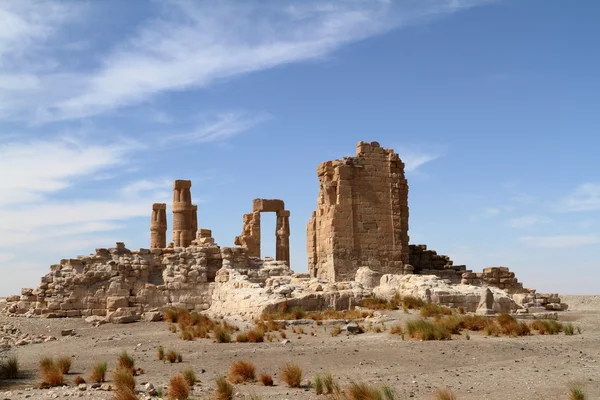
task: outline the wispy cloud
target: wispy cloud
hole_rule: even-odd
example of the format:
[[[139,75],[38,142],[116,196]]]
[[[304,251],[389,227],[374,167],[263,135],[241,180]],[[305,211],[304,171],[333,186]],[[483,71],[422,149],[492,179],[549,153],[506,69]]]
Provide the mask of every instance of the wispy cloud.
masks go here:
[[[62,190],[73,184],[76,179],[111,169],[123,163],[128,151],[138,145],[131,141],[123,141],[109,144],[91,143],[74,136],[61,136],[45,139],[12,140],[4,141],[0,140],[0,171],[7,171],[0,175],[0,205],[18,204],[43,200],[44,195]]]
[[[557,236],[528,236],[519,238],[520,241],[533,247],[562,249],[586,245],[594,245],[600,243],[600,236],[592,235],[559,235]]]
[[[439,152],[422,150],[418,148],[402,147],[403,146],[395,148],[405,166],[405,170],[408,172],[414,172],[418,170],[421,166],[427,163],[435,160],[441,157],[441,153]]]
[[[557,204],[557,211],[571,212],[590,211],[600,211],[600,183],[583,183],[570,194]]]
[[[179,142],[195,142],[200,143],[224,141],[232,137],[248,130],[263,122],[272,118],[269,114],[263,113],[255,114],[251,114],[243,112],[231,112],[227,113],[221,113],[206,119],[201,125],[190,132],[163,136],[163,142],[169,142],[175,140]]]
[[[53,63],[44,67],[31,61],[30,66],[37,65],[34,72],[32,68],[9,69],[3,73],[9,77],[0,81],[11,85],[17,74],[23,83],[0,95],[0,115],[16,115],[30,120],[29,110],[35,110],[34,118],[39,122],[82,118],[145,102],[162,93],[204,87],[241,75],[282,65],[323,58],[344,45],[398,28],[415,24],[489,2],[481,0],[459,1],[455,0],[401,1],[374,0],[310,1],[295,3],[287,1],[275,2],[250,1],[242,3],[233,1],[203,2],[186,0],[153,2],[158,9],[158,17],[139,21],[130,36],[116,43],[105,53],[86,60],[91,69],[75,69],[68,63]],[[14,45],[29,37],[28,49],[38,49],[57,31],[74,21],[84,21],[85,17],[72,11],[72,3],[48,1],[17,0],[1,3],[0,10],[15,21],[9,35],[0,41],[3,54],[12,56],[20,50]],[[35,50],[28,50],[29,54],[36,55]],[[53,43],[64,47],[68,43]],[[22,3],[29,7],[13,6]],[[94,2],[85,4],[93,8]]]
[[[526,215],[528,216],[523,216],[515,218],[509,219],[506,224],[507,226],[518,229],[522,229],[531,227],[542,223],[546,223],[551,222],[549,218],[543,216],[533,215]]]

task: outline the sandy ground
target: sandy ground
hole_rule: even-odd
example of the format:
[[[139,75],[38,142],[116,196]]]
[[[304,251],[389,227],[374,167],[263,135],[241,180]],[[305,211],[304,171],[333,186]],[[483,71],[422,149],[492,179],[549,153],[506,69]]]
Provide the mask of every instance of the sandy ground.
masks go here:
[[[184,341],[168,330],[165,322],[93,326],[79,319],[0,318],[0,324],[10,323],[18,327],[23,333],[32,332],[56,336],[58,341],[23,346],[11,350],[20,360],[24,377],[14,381],[4,382],[0,390],[0,400],[5,399],[82,397],[92,399],[109,399],[111,393],[90,389],[80,393],[76,388],[52,389],[31,389],[40,381],[37,365],[41,356],[71,355],[73,359],[72,373],[66,378],[70,381],[78,374],[86,377],[96,361],[109,361],[109,369],[114,367],[118,354],[125,350],[135,357],[136,364],[146,372],[137,378],[138,385],[149,381],[158,387],[166,385],[169,377],[188,367],[195,368],[201,383],[194,388],[194,398],[208,398],[214,386],[214,377],[227,374],[228,368],[234,360],[248,360],[256,364],[258,370],[273,374],[276,386],[264,387],[257,384],[236,385],[236,398],[246,398],[253,392],[265,399],[299,399],[322,398],[307,388],[288,389],[277,377],[280,367],[290,360],[303,366],[306,379],[312,380],[315,374],[331,371],[343,386],[351,381],[362,381],[375,384],[388,383],[397,391],[400,399],[432,399],[434,390],[439,387],[448,387],[461,399],[567,399],[569,383],[577,382],[583,385],[589,399],[600,399],[600,296],[563,296],[564,301],[571,304],[571,310],[560,314],[560,320],[572,322],[583,330],[581,335],[532,336],[516,338],[495,338],[472,333],[469,341],[462,335],[454,336],[452,340],[444,342],[407,340],[387,332],[332,337],[328,326],[304,325],[305,335],[292,334],[291,328],[287,329],[288,344],[281,344],[279,338],[273,342],[217,344],[208,339]],[[183,355],[183,364],[168,364],[156,360],[156,349],[159,344],[178,351]],[[415,316],[396,311],[385,313],[386,326],[392,326],[394,319],[404,321]],[[77,336],[60,337],[61,329],[76,329]]]

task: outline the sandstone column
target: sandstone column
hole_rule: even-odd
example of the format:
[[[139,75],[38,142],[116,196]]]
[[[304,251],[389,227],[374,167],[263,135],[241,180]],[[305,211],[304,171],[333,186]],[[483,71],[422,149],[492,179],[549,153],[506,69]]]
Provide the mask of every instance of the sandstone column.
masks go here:
[[[197,239],[198,224],[197,213],[198,206],[196,205],[192,205],[191,212],[191,223],[190,234],[191,240]]]
[[[150,225],[151,234],[151,238],[150,248],[161,248],[161,249],[166,247],[166,234],[167,230],[166,209],[166,204],[162,203],[155,203],[152,207],[152,215]]]
[[[174,247],[188,247],[193,239],[194,233],[192,233],[192,218],[193,210],[190,191],[191,185],[191,181],[187,180],[176,180],[174,183],[173,206],[173,239]]]
[[[277,211],[276,243],[276,261],[285,261],[289,267],[290,265],[290,260],[289,239],[290,233],[289,220],[290,212],[287,210]]]

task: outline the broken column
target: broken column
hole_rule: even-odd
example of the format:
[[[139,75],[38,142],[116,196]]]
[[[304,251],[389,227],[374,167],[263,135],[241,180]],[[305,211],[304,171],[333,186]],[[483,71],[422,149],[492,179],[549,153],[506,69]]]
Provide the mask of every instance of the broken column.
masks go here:
[[[166,234],[167,230],[166,209],[166,204],[162,203],[154,203],[152,207],[152,215],[150,224],[151,236],[150,244],[150,248],[161,248],[161,249],[166,247]]]
[[[316,168],[320,186],[317,208],[309,221],[307,228],[307,245],[309,261],[309,273],[314,276],[332,281],[352,280],[360,266],[367,266],[379,273],[405,273],[403,266],[409,262],[408,233],[408,185],[404,173],[404,164],[393,150],[383,148],[376,142],[358,142],[356,156],[322,163]]]
[[[195,236],[194,223],[197,227],[197,222],[193,223],[194,210],[194,206],[192,205],[190,189],[191,189],[191,181],[187,180],[176,180],[174,183],[173,206],[173,239],[174,247],[188,247]]]
[[[289,220],[290,212],[286,210],[277,211],[276,240],[276,261],[286,261],[287,265],[290,266],[290,262],[289,239],[290,233]]]

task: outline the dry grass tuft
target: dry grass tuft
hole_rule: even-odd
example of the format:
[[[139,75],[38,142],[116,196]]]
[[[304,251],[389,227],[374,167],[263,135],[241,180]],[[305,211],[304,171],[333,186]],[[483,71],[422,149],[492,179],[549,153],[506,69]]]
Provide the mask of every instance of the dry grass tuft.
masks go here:
[[[135,389],[135,379],[131,369],[123,367],[124,366],[120,366],[115,370],[114,370],[112,375],[112,379],[117,391],[128,389],[132,391]]]
[[[280,378],[290,387],[300,387],[303,375],[302,369],[298,364],[292,363],[287,363],[282,369],[280,373]]]
[[[72,362],[72,358],[68,356],[63,356],[59,358],[58,358],[56,363],[60,369],[63,374],[68,374],[70,370]]]
[[[334,337],[338,336],[341,332],[341,327],[338,325],[334,325],[332,328],[331,332],[331,336]]]
[[[265,386],[273,386],[273,379],[271,375],[264,373],[259,376],[259,381]]]
[[[121,368],[132,370],[134,370],[135,366],[135,362],[133,358],[125,351],[124,351],[119,355],[118,362],[118,367]]]
[[[404,331],[403,330],[402,326],[398,323],[393,326],[392,327],[390,330],[390,334],[395,334],[402,335]]]
[[[90,382],[99,383],[105,382],[105,377],[107,369],[107,362],[100,362],[96,364],[95,364],[89,377]]]
[[[396,394],[392,388],[386,385],[385,385],[380,388],[363,383],[358,383],[352,382],[349,386],[346,391],[345,396],[347,400],[393,400],[396,398]]]
[[[170,351],[169,349],[165,355],[165,358],[169,363],[182,362],[182,358],[181,354],[175,351],[170,349]]]
[[[40,367],[42,378],[41,385],[49,387],[60,386],[64,384],[64,376],[62,371],[60,367],[52,358],[44,357],[40,362]]]
[[[541,335],[547,334],[552,335],[558,334],[559,332],[563,331],[563,325],[555,320],[535,320],[531,325],[531,329],[537,330]]]
[[[255,381],[255,373],[256,369],[255,365],[250,362],[239,360],[233,363],[230,368],[228,378],[231,382],[235,384],[240,383],[251,382]]]
[[[445,315],[452,315],[452,310],[449,308],[444,306],[440,306],[436,304],[424,304],[420,309],[420,315],[425,318],[430,317],[437,316],[439,317]]]
[[[4,379],[14,379],[18,378],[19,374],[19,364],[18,360],[16,356],[11,356],[6,359],[0,362],[0,376]]]
[[[586,398],[585,393],[583,389],[580,385],[574,383],[573,385],[572,383],[569,389],[569,395],[568,400],[585,400]]]
[[[139,400],[134,390],[127,388],[123,388],[125,389],[120,389],[115,391],[112,396],[112,400]]]
[[[422,299],[412,296],[406,296],[402,297],[402,302],[403,306],[407,309],[418,309],[422,307],[425,303]]]
[[[449,389],[446,388],[442,389],[437,389],[435,393],[434,394],[434,400],[456,400],[456,397]]]
[[[180,374],[170,378],[168,386],[168,393],[167,398],[170,400],[184,400],[188,399],[190,392],[190,386],[184,376]]]
[[[229,383],[225,377],[217,377],[216,380],[216,389],[214,393],[214,400],[231,400],[233,397],[233,386]]]
[[[227,330],[220,326],[214,329],[213,334],[214,339],[219,343],[230,343],[231,341],[231,335],[230,331]]]
[[[165,353],[164,349],[162,345],[160,345],[157,350],[157,359],[162,361],[163,360],[165,359]]]
[[[77,385],[81,384],[85,384],[86,383],[85,379],[80,376],[76,376],[73,381],[73,384]]]
[[[410,337],[426,341],[431,340],[451,340],[451,333],[446,326],[437,322],[431,322],[423,319],[419,319],[406,322],[406,331]]]
[[[194,386],[197,380],[197,377],[195,371],[191,368],[189,368],[182,371],[181,374],[185,379],[190,387]]]
[[[326,372],[322,379],[325,390],[327,394],[332,394],[337,393],[341,390],[340,389],[338,384],[334,378],[331,372]]]
[[[385,299],[381,298],[373,297],[369,297],[371,298],[366,298],[361,301],[361,306],[367,308],[377,310],[393,310],[397,308],[389,301]]]

